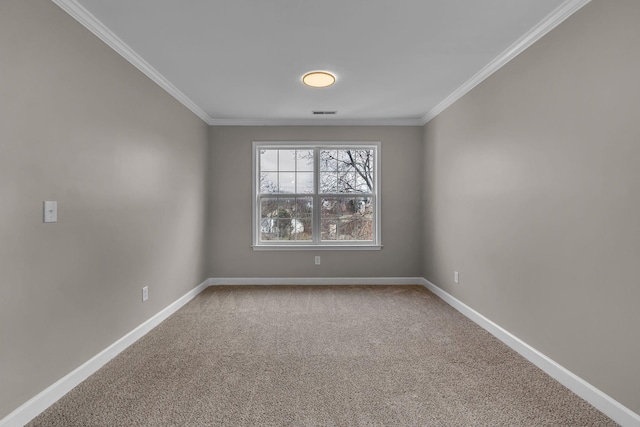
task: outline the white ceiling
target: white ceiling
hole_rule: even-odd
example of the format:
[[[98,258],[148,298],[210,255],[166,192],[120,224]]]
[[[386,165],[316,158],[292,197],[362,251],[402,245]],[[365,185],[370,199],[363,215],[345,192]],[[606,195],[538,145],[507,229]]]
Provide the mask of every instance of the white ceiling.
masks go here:
[[[123,0],[53,0],[207,122],[213,124],[423,124],[590,0],[354,0]],[[336,84],[323,90],[305,87],[300,80],[304,73],[317,69],[333,71],[337,76]],[[313,117],[312,110],[338,110],[335,117]]]

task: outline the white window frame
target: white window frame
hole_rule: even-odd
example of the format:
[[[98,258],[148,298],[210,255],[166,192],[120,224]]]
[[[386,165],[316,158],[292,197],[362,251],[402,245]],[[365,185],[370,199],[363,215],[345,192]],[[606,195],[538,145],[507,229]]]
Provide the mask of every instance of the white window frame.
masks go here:
[[[252,246],[253,250],[378,250],[382,249],[381,238],[381,227],[380,168],[381,142],[343,141],[254,141],[252,148]],[[259,199],[260,195],[259,168],[260,157],[258,153],[262,148],[277,149],[291,149],[295,148],[314,149],[314,193],[297,196],[313,197],[314,201],[313,226],[313,241],[271,241],[267,243],[260,241],[260,206]],[[319,194],[319,149],[344,149],[346,148],[361,149],[374,149],[374,190],[372,194],[374,201],[373,227],[375,234],[373,241],[358,241],[342,240],[322,241],[320,230],[320,208],[319,199],[324,196],[331,196],[331,194]],[[350,196],[358,196],[358,193],[339,193],[337,197]]]

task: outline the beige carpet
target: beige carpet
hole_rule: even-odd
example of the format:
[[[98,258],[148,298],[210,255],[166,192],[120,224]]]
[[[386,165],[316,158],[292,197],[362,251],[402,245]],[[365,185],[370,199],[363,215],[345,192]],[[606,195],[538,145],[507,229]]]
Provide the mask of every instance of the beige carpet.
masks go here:
[[[35,426],[474,426],[603,426],[616,424],[422,287],[414,286],[322,286],[238,287],[210,287],[31,422]]]

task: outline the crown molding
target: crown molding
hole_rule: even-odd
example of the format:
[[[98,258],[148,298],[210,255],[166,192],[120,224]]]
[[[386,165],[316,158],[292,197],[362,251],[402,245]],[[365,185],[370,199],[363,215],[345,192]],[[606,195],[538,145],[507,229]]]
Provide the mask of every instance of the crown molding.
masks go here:
[[[422,117],[422,125],[426,124],[479,84],[501,68],[518,55],[576,12],[592,0],[568,0],[563,3],[523,36],[478,72],[461,86],[453,92],[431,110]]]
[[[458,88],[422,117],[414,119],[337,119],[333,118],[293,119],[214,119],[171,83],[86,9],[75,0],[50,0],[109,46],[148,77],[209,125],[216,126],[423,126],[467,93],[573,14],[592,0],[567,0],[527,33]]]
[[[213,126],[423,126],[422,118],[408,119],[345,119],[323,118],[317,118],[313,119],[213,119],[208,123]]]
[[[119,54],[186,107],[204,121],[208,123],[213,120],[210,116],[148,63],[123,41],[87,10],[75,0],[51,0],[53,2]]]
[[[422,118],[408,119],[336,119],[332,118],[298,119],[214,119],[177,88],[172,83],[156,70],[113,32],[75,0],[50,0],[53,2],[129,62],[209,125],[216,126],[308,126],[312,125],[323,126],[423,126]]]

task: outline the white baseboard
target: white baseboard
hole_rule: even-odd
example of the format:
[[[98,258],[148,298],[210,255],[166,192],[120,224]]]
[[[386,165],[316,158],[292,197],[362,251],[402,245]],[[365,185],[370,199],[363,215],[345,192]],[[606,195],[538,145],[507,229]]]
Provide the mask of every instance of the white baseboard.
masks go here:
[[[92,358],[22,405],[0,421],[0,427],[16,427],[23,426],[34,418],[99,369],[112,359],[179,309],[210,285],[210,280],[206,280],[173,303],[146,321]]]
[[[483,328],[541,369],[553,378],[619,424],[624,427],[640,427],[640,416],[598,389],[509,332],[462,302],[427,280],[421,278],[421,284],[468,318]]]
[[[379,277],[375,278],[365,277],[334,278],[320,277],[282,278],[266,278],[251,277],[247,278],[209,278],[211,286],[238,285],[423,285],[424,279],[419,277]]]
[[[18,427],[26,424],[125,349],[179,309],[209,286],[240,285],[422,285],[461,313],[499,339],[569,389],[624,427],[640,427],[640,416],[529,345],[473,309],[427,280],[419,277],[336,278],[259,278],[210,278],[145,322],[67,375],[0,420],[0,427]]]

